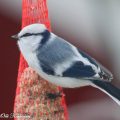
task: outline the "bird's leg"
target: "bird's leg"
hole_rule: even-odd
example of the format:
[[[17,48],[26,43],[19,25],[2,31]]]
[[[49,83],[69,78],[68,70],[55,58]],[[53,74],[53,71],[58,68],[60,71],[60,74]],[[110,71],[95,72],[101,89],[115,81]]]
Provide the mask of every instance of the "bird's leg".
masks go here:
[[[58,98],[58,97],[62,97],[62,91],[61,91],[54,93],[49,93],[51,92],[46,93],[46,97],[49,99],[54,100]]]

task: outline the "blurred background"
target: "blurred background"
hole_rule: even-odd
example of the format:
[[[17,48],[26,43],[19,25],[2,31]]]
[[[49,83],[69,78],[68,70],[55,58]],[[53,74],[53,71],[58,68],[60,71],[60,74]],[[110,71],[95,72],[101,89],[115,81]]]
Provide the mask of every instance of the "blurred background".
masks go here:
[[[52,27],[52,31],[56,34],[67,40],[79,48],[83,50],[89,54],[110,70],[114,75],[113,84],[120,88],[120,39],[120,32],[119,34],[120,28],[120,1],[118,0],[75,0],[62,0],[58,1],[54,0],[48,0],[47,3],[48,3],[49,15],[51,22]],[[0,37],[1,41],[0,48],[0,56],[1,54],[0,64],[0,113],[12,113],[13,111],[14,100],[15,94],[17,73],[19,60],[19,52],[15,41],[10,38],[10,36],[17,33],[21,28],[21,5],[22,1],[18,0],[14,1],[14,0],[8,1],[10,0],[0,0]],[[94,88],[90,87],[86,87],[78,89],[65,89],[66,98],[66,102],[67,102],[70,119],[71,120],[120,120],[120,107],[112,100],[106,95],[100,91]]]

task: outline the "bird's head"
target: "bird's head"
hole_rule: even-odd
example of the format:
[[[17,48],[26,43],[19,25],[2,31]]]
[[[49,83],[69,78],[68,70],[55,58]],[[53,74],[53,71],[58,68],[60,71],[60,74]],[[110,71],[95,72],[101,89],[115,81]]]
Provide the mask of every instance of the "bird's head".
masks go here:
[[[18,46],[21,47],[27,47],[27,45],[30,49],[30,47],[33,48],[37,47],[37,45],[41,45],[40,44],[45,42],[47,38],[48,39],[50,35],[50,33],[47,29],[45,25],[43,24],[35,23],[37,24],[32,24],[25,27],[17,34],[12,36],[12,38],[16,39],[18,43]]]
[[[17,40],[20,40],[21,38],[25,38],[38,35],[44,32],[46,29],[46,28],[44,24],[35,23],[37,24],[31,24],[23,28],[18,34],[11,36],[13,38]]]

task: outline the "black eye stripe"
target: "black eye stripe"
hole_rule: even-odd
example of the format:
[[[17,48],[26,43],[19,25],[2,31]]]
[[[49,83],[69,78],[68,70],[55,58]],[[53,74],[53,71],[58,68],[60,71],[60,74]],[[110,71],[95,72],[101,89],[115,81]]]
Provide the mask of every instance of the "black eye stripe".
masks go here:
[[[41,35],[41,33],[25,33],[25,34],[20,37],[20,38],[25,37],[31,36],[34,35]]]
[[[43,36],[47,34],[45,33],[50,34],[48,30],[43,31],[45,32],[39,33],[26,33],[19,38],[26,37],[34,35],[43,35]]]
[[[33,35],[31,33],[27,33],[25,34],[20,37],[25,37]]]

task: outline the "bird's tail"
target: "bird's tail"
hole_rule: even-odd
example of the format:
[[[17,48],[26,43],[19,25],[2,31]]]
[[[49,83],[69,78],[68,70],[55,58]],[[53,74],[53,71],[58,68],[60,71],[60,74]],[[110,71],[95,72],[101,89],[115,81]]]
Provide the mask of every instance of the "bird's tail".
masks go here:
[[[93,80],[92,82],[92,86],[97,88],[105,93],[109,96],[119,105],[120,105],[120,89],[112,85],[111,83],[103,81],[97,80]]]

